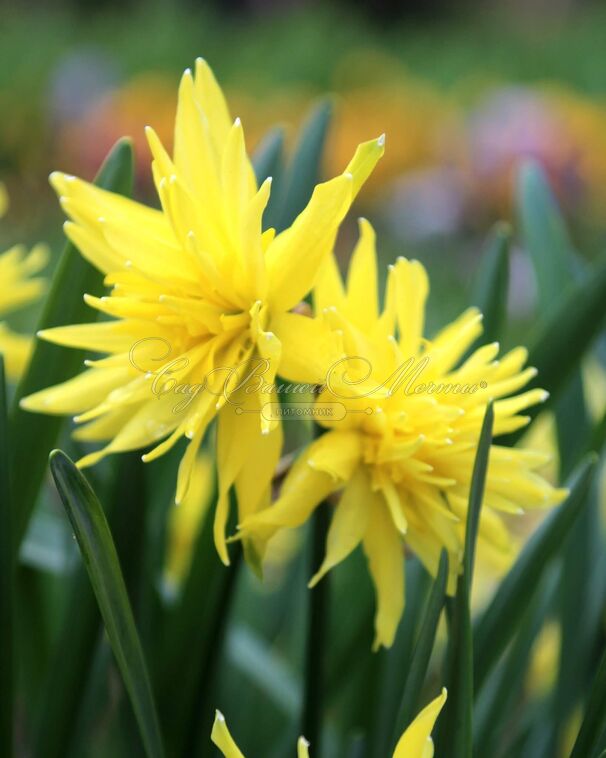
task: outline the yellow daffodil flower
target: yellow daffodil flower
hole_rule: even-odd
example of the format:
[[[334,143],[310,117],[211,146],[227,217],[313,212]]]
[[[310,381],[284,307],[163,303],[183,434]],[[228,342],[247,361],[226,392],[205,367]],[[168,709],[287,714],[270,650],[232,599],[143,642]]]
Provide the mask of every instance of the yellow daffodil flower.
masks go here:
[[[37,299],[45,288],[45,280],[38,278],[30,278],[32,274],[38,273],[47,263],[47,249],[41,245],[35,246],[28,254],[23,246],[17,245],[0,255],[0,317]],[[0,321],[0,353],[3,357],[7,377],[13,381],[17,380],[27,364],[32,346],[32,337],[15,333],[4,322]],[[0,217],[4,215],[8,206],[8,197],[4,185],[0,183]]]
[[[277,528],[301,526],[321,502],[342,490],[328,534],[326,556],[310,587],[362,543],[377,594],[375,647],[391,645],[404,608],[404,544],[414,551],[432,574],[436,573],[441,549],[449,552],[449,592],[453,592],[461,561],[470,482],[481,425],[488,400],[495,399],[494,436],[514,431],[528,422],[520,411],[547,398],[540,388],[515,395],[537,372],[532,368],[523,369],[528,351],[518,347],[497,360],[499,344],[488,344],[463,357],[482,332],[481,314],[472,307],[430,340],[424,337],[424,309],[429,286],[426,272],[421,263],[400,258],[389,270],[385,308],[379,311],[375,238],[371,224],[362,219],[360,239],[350,265],[346,289],[333,261],[315,290],[316,305],[342,337],[347,357],[333,366],[325,365],[326,381],[316,407],[340,406],[345,412],[334,420],[320,415],[319,422],[327,431],[306,449],[288,473],[276,504],[242,522],[240,533],[268,540]],[[507,554],[512,543],[499,513],[520,513],[523,509],[550,506],[564,498],[566,491],[554,488],[534,471],[546,461],[543,454],[492,444],[484,500],[480,521],[479,541]]]
[[[438,716],[446,700],[447,692],[443,687],[441,694],[424,708],[405,731],[398,742],[392,758],[432,758],[434,754],[433,742],[431,738],[431,733]],[[244,758],[229,731],[222,713],[217,710],[211,736],[212,741],[222,753],[225,758]],[[304,737],[300,737],[297,743],[297,758],[309,758],[309,744]]]
[[[256,511],[269,498],[269,483],[282,447],[281,425],[260,415],[262,394],[237,391],[238,382],[255,359],[266,359],[269,367],[264,379],[270,386],[276,374],[297,381],[318,382],[317,362],[300,356],[313,356],[324,341],[330,353],[330,333],[320,321],[291,312],[312,289],[322,263],[330,254],[337,231],[354,198],[385,149],[383,136],[359,146],[344,173],[316,187],[308,204],[289,228],[278,234],[262,227],[262,216],[270,195],[271,178],[258,185],[246,150],[241,120],[232,121],[222,92],[205,60],[197,59],[194,75],[187,69],[179,88],[173,158],[168,155],[151,127],[146,131],[153,158],[152,169],[162,208],[158,211],[58,172],[50,178],[70,219],[64,227],[68,236],[90,262],[106,275],[105,283],[113,288],[107,297],[84,296],[88,304],[114,320],[45,330],[39,336],[60,345],[105,353],[107,357],[88,363],[89,369],[73,379],[25,398],[22,404],[27,410],[76,416],[78,440],[110,442],[79,461],[81,468],[95,463],[108,454],[156,445],[143,460],[159,457],[184,436],[190,440],[178,473],[176,502],[184,499],[199,446],[210,421],[218,414],[219,497],[215,517],[215,542],[222,561],[229,562],[224,533],[229,509],[228,491],[235,483],[241,518]]]

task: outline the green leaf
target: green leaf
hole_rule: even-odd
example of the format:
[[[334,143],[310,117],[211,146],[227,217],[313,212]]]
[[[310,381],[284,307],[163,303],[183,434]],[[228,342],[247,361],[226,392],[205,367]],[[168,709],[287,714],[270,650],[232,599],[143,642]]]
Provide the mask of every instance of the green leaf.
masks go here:
[[[35,729],[33,755],[48,758],[61,758],[69,753],[74,735],[74,727],[84,701],[101,629],[99,610],[85,570],[82,566],[71,579],[67,588],[67,603],[61,618],[62,624],[42,691]],[[142,470],[143,464],[138,453],[125,453],[115,462],[111,484],[108,488],[110,505],[107,514],[118,552],[122,557],[122,570],[129,588],[136,584],[136,563],[141,551],[138,543],[144,534],[143,511],[145,504]],[[61,692],[61,698],[56,697],[56,692]]]
[[[606,702],[606,649],[602,656],[585,710],[585,715],[571,754],[571,758],[587,758],[604,747],[606,731],[606,710],[604,706]]]
[[[492,401],[487,406],[477,447],[470,489],[466,526],[462,573],[458,577],[456,594],[452,602],[447,655],[447,670],[446,679],[449,696],[438,732],[443,753],[456,758],[470,758],[472,753],[473,725],[472,719],[473,691],[473,645],[470,602],[476,543],[490,451],[494,418]]]
[[[588,594],[592,576],[597,566],[597,557],[602,550],[597,503],[594,499],[576,522],[564,551],[556,610],[561,620],[560,662],[552,705],[553,712],[545,730],[550,731],[551,752],[555,752],[563,730],[583,690],[596,629],[589,626],[591,598]],[[527,163],[519,174],[519,200],[524,246],[531,258],[536,276],[540,314],[544,315],[553,313],[564,292],[582,276],[582,267],[574,251],[564,220],[543,169],[536,163]],[[565,380],[554,401],[559,458],[560,476],[568,476],[578,458],[578,453],[586,447],[591,428],[580,367],[577,363],[569,378]]]
[[[314,109],[303,127],[299,141],[289,167],[280,183],[278,204],[266,216],[266,222],[279,232],[288,227],[305,207],[320,177],[320,167],[327,133],[332,113],[332,105],[330,101],[322,101]]]
[[[537,162],[527,161],[520,170],[517,179],[517,197],[518,211],[525,246],[531,257],[536,274],[540,308],[542,313],[548,313],[553,309],[560,298],[565,286],[571,283],[576,264],[574,250],[556,200],[552,192],[543,169]]]
[[[556,581],[540,581],[534,589],[527,608],[521,620],[520,626],[502,664],[496,669],[488,680],[474,709],[474,748],[478,755],[496,755],[502,751],[505,738],[503,731],[511,718],[522,692],[524,681],[528,673],[528,663],[534,642],[545,619],[556,588]],[[556,576],[552,574],[548,579],[555,580]]]
[[[495,225],[487,251],[483,254],[474,284],[471,301],[483,313],[483,332],[476,345],[498,341],[505,323],[509,278],[509,249],[512,235],[510,226],[502,221]]]
[[[305,661],[305,671],[301,728],[301,732],[314,745],[317,757],[322,754],[322,731],[324,712],[325,659],[327,648],[327,626],[329,606],[329,576],[325,576],[308,594],[308,610]],[[323,560],[329,524],[329,503],[322,503],[315,511],[312,518],[310,553],[310,575],[317,571]]]
[[[89,578],[97,600],[112,649],[129,695],[139,727],[147,755],[151,758],[159,758],[164,755],[158,721],[146,664],[138,635],[114,543],[102,508],[90,485],[68,457],[62,451],[56,450],[49,455],[51,472],[79,545]]]
[[[0,755],[11,756],[13,752],[13,719],[14,647],[13,641],[14,623],[14,563],[11,555],[12,541],[12,529],[11,490],[9,462],[9,445],[6,389],[3,357],[0,353],[0,620],[0,669],[2,673],[0,677]]]
[[[491,602],[478,621],[474,630],[475,646],[475,666],[474,679],[476,692],[480,691],[488,675],[512,638],[530,601],[532,588],[536,585],[550,561],[557,555],[563,541],[569,533],[584,505],[596,464],[595,456],[588,456],[571,477],[569,484],[570,495],[545,521],[525,545],[515,564],[503,580]]]
[[[527,162],[519,172],[517,198],[523,235],[524,248],[528,251],[536,276],[539,306],[540,324],[555,311],[562,297],[574,281],[582,278],[583,268],[574,250],[562,215],[542,167],[534,162]],[[565,476],[571,472],[578,450],[583,448],[590,429],[589,416],[586,407],[580,366],[576,365],[568,380],[563,384],[555,405],[560,461],[560,474]],[[545,381],[543,377],[539,377],[538,382]],[[583,537],[581,528],[578,536]]]
[[[392,750],[396,745],[399,737],[416,716],[419,698],[428,668],[433,648],[439,621],[444,604],[448,573],[448,555],[444,549],[441,554],[437,575],[428,598],[421,627],[416,642],[410,667],[406,677],[404,689],[394,732]]]
[[[301,696],[298,678],[291,669],[289,663],[248,625],[239,624],[230,628],[227,639],[227,657],[230,663],[248,677],[255,684],[255,689],[262,694],[290,719],[294,721],[301,705]]]
[[[14,483],[14,536],[13,554],[16,556],[28,524],[46,468],[48,453],[55,443],[64,420],[60,417],[27,412],[19,407],[19,401],[27,395],[74,376],[81,368],[84,355],[83,351],[69,350],[37,339],[28,368],[17,387],[10,419],[12,479]],[[39,330],[63,325],[88,322],[97,318],[97,311],[86,306],[83,300],[83,293],[101,294],[103,290],[103,276],[86,261],[71,243],[67,243],[54,274],[38,325]],[[120,139],[108,155],[95,180],[96,184],[105,189],[127,195],[132,191],[133,169],[133,157],[131,141]]]
[[[280,127],[273,127],[264,137],[255,150],[252,160],[258,184],[262,184],[269,176],[274,177],[280,168],[283,156],[284,144],[284,130]]]
[[[606,310],[603,305],[606,300],[606,259],[590,269],[585,279],[572,285],[544,323],[539,325],[534,337],[530,339],[529,364],[538,368],[538,375],[527,388],[539,386],[549,391],[552,401],[563,391],[587,350],[600,332],[606,318]],[[526,430],[521,430],[504,438],[506,444],[515,444]],[[532,419],[546,406],[540,406],[529,410],[528,414]]]

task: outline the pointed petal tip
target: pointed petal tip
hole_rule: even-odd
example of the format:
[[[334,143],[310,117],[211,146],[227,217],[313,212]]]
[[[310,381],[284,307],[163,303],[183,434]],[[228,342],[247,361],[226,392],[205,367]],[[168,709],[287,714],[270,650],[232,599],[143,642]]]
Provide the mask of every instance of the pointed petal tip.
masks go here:
[[[382,147],[385,145],[386,136],[385,133],[382,133],[377,139],[377,144]]]

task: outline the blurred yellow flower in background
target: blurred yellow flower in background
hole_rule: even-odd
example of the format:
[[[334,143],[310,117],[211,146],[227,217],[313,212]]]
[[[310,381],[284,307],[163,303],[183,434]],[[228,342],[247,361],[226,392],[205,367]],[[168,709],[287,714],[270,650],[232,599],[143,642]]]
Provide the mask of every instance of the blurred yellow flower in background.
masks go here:
[[[351,260],[346,290],[333,260],[314,291],[316,308],[343,338],[346,359],[337,366],[324,365],[329,378],[317,402],[343,402],[348,414],[340,421],[318,420],[328,430],[301,454],[286,478],[277,503],[241,522],[241,534],[267,541],[277,529],[302,525],[321,502],[342,490],[328,533],[326,559],[310,583],[311,587],[362,543],[377,594],[375,647],[391,645],[404,607],[403,544],[411,548],[434,576],[443,547],[449,553],[449,592],[453,592],[461,561],[470,482],[481,425],[488,400],[495,399],[494,436],[518,430],[529,420],[519,412],[546,399],[546,392],[536,388],[509,398],[537,375],[534,368],[523,368],[528,351],[518,347],[498,360],[499,344],[493,343],[468,352],[482,333],[481,314],[472,307],[430,340],[423,337],[425,303],[430,283],[421,263],[400,258],[389,270],[385,308],[379,311],[375,235],[370,223],[360,220],[360,239]],[[546,461],[544,454],[492,444],[478,541],[507,556],[514,546],[499,513],[519,513],[526,509],[552,506],[561,501],[567,492],[553,487],[534,471]]]
[[[167,550],[165,569],[165,577],[170,589],[178,588],[187,576],[191,563],[192,553],[200,529],[210,506],[215,489],[215,469],[213,459],[208,453],[201,451],[193,468],[188,490],[181,503],[170,510],[168,523]]]
[[[431,733],[440,712],[447,698],[447,690],[443,688],[441,694],[428,704],[418,715],[401,736],[394,751],[392,758],[431,758],[434,754],[434,748]],[[217,710],[211,736],[211,739],[223,754],[225,758],[244,758],[228,729],[223,714]],[[297,758],[309,758],[309,744],[304,737],[300,737],[297,743]]]
[[[16,245],[0,255],[0,317],[34,301],[43,293],[46,284],[44,279],[30,277],[43,269],[48,259],[48,251],[44,245],[37,245],[28,253],[22,245]],[[27,364],[32,346],[32,337],[16,333],[0,320],[0,353],[4,359],[6,375],[12,381],[17,380]],[[5,186],[0,183],[0,218],[6,213],[9,201]]]
[[[147,462],[163,454],[185,435],[190,441],[179,468],[176,502],[184,499],[200,445],[209,423],[219,414],[217,441],[219,498],[215,514],[215,543],[223,563],[229,562],[224,532],[229,510],[228,491],[235,484],[241,520],[269,500],[269,484],[283,445],[281,426],[260,416],[261,394],[240,392],[229,398],[220,388],[238,370],[244,373],[254,358],[268,361],[267,383],[271,384],[277,372],[293,381],[320,382],[317,361],[309,359],[321,344],[330,353],[331,335],[322,322],[291,312],[313,287],[322,262],[330,255],[337,231],[352,202],[384,151],[384,137],[361,144],[343,174],[316,187],[308,204],[289,228],[277,235],[273,229],[262,230],[262,216],[270,195],[271,177],[258,186],[245,146],[241,119],[232,121],[222,92],[205,60],[197,59],[195,77],[187,70],[180,81],[173,158],[168,155],[151,127],[146,132],[154,159],[152,169],[162,208],[158,211],[64,174],[54,173],[51,180],[71,221],[65,224],[66,233],[87,259],[104,273],[112,294],[101,298],[85,295],[86,303],[114,320],[45,330],[39,336],[57,344],[109,354],[105,359],[90,361],[88,370],[73,379],[25,398],[21,405],[28,410],[58,414],[76,414],[77,439],[94,442],[109,440],[107,446],[80,459],[79,466],[90,466],[107,455],[157,444],[144,458]],[[202,388],[186,397],[174,391],[176,380],[180,386]],[[254,548],[247,542],[248,556],[254,561]]]

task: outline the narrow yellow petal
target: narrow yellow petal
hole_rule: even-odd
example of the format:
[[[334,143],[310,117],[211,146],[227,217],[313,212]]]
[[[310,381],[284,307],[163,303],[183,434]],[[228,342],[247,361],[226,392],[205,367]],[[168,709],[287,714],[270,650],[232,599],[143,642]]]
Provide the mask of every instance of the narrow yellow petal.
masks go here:
[[[243,128],[240,120],[238,117],[231,128],[222,158],[221,174],[226,218],[235,244],[240,247],[241,239],[241,233],[246,209],[250,201],[257,190],[254,172],[246,151]]]
[[[241,532],[244,536],[258,532],[265,536],[269,530],[270,535],[279,528],[295,528],[304,523],[319,503],[323,500],[338,487],[331,476],[323,472],[314,470],[309,465],[306,457],[303,453],[296,461],[286,477],[279,497],[275,503],[262,511],[247,518],[239,525]]]
[[[354,199],[374,169],[377,163],[384,153],[385,147],[385,135],[381,135],[379,138],[365,142],[358,146],[352,159],[346,168],[346,172],[351,174],[353,178],[353,186],[352,190],[353,194],[352,200]]]
[[[26,368],[33,345],[33,340],[29,337],[12,332],[4,323],[0,323],[0,354],[2,354],[5,364],[6,374],[9,380],[14,381],[18,379]]]
[[[206,61],[202,58],[197,58],[195,65],[195,96],[199,105],[207,117],[211,139],[216,151],[220,153],[226,142],[232,121],[223,93]]]
[[[326,308],[334,308],[341,310],[345,301],[345,292],[342,279],[335,256],[330,254],[327,258],[321,268],[313,293],[314,306],[316,314],[321,314]]]
[[[77,414],[94,406],[106,398],[111,391],[122,386],[132,377],[128,367],[121,366],[116,368],[106,369],[90,369],[60,384],[45,389],[23,398],[20,402],[20,407],[26,410],[54,414]]]
[[[368,521],[372,493],[368,476],[363,468],[359,468],[346,487],[335,509],[327,537],[326,556],[320,568],[310,581],[308,587],[313,587],[330,570],[345,559],[360,543],[364,536]]]
[[[310,445],[306,453],[309,466],[315,470],[323,472],[330,475],[337,485],[348,481],[353,475],[361,461],[362,453],[362,439],[360,434],[356,431],[335,430],[324,434]]]
[[[288,229],[276,236],[267,251],[266,256],[270,287],[269,296],[274,310],[289,310],[300,302],[310,291],[314,285],[320,268],[331,251],[338,227],[345,216],[352,200],[353,175],[347,173],[339,176],[327,182],[317,185],[307,206]]]
[[[376,593],[375,634],[373,649],[376,650],[381,646],[388,648],[393,644],[394,637],[404,609],[404,565],[403,544],[400,536],[392,521],[387,506],[379,494],[375,493],[370,502],[371,509],[366,533],[363,540],[363,545],[367,558]]]
[[[394,751],[393,758],[427,758],[433,756],[433,743],[431,737],[431,733],[438,716],[447,698],[447,690],[443,688],[441,694],[425,707],[414,720],[402,735]]]
[[[374,229],[366,219],[360,218],[359,223],[360,236],[351,258],[347,282],[347,314],[351,321],[362,328],[371,329],[378,318],[378,295],[377,266]]]
[[[425,306],[429,288],[428,278],[424,267],[417,261],[409,261],[403,258],[399,258],[391,272],[395,282],[395,301],[397,321],[400,334],[399,343],[402,354],[406,359],[418,355],[423,335]]]
[[[305,738],[301,736],[298,740],[297,745],[297,758],[309,758],[309,742]]]
[[[215,718],[211,734],[211,740],[219,749],[223,754],[224,758],[244,758],[244,757],[232,737],[229,731],[222,713],[217,710],[215,714]]]

